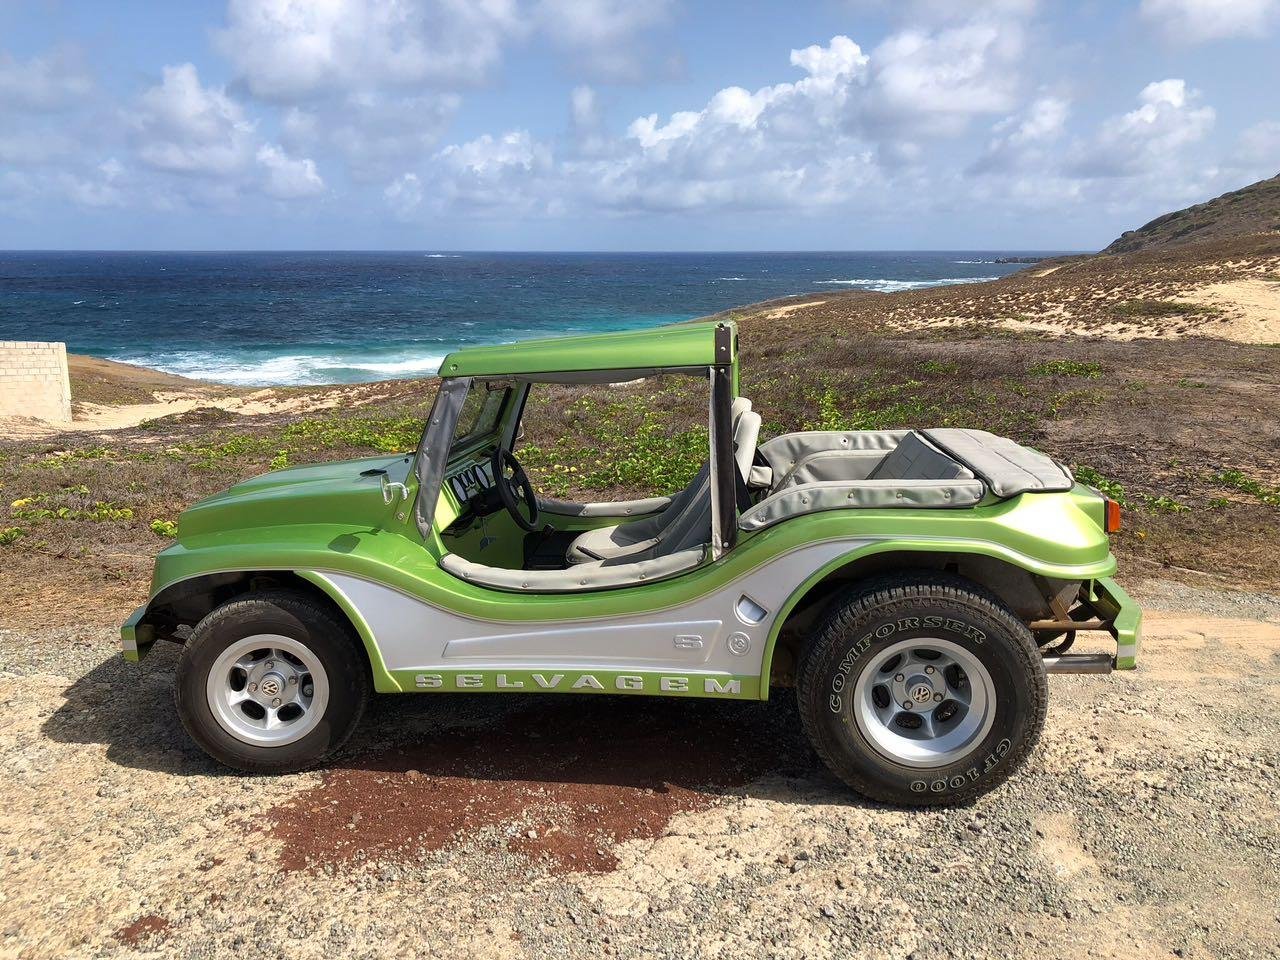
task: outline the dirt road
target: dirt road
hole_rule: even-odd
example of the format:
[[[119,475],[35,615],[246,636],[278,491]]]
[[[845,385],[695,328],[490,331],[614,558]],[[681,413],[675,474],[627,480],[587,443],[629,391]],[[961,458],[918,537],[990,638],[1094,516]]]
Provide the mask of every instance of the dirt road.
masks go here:
[[[958,956],[1245,957],[1280,956],[1280,597],[1199,592],[1152,582],[1136,591],[1152,609],[1140,671],[1106,678],[1055,677],[1046,737],[1024,773],[970,809],[923,813],[882,808],[849,796],[822,771],[805,746],[787,696],[753,708],[711,703],[547,698],[380,698],[339,768],[281,780],[231,775],[215,767],[187,742],[171,709],[173,649],[162,647],[138,668],[119,660],[109,630],[62,628],[0,634],[0,950],[5,957],[128,956],[282,958],[393,956],[485,957],[708,956],[922,958]]]

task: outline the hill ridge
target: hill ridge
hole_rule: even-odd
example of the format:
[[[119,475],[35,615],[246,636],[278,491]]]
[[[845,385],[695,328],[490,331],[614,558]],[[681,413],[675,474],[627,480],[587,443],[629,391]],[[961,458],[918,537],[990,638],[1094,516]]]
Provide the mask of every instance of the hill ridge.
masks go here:
[[[1101,252],[1105,254],[1120,254],[1256,234],[1280,232],[1280,174],[1223,194],[1213,199],[1159,216],[1137,229],[1126,231]]]

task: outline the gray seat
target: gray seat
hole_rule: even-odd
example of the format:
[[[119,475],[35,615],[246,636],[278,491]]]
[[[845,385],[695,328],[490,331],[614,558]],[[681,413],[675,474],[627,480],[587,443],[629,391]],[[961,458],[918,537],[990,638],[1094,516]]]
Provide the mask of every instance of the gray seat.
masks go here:
[[[672,498],[669,506],[659,513],[635,521],[586,531],[574,540],[566,554],[568,563],[579,564],[606,561],[644,560],[690,549],[708,542],[710,537],[711,515],[710,461],[704,463],[691,483]],[[734,403],[734,444],[736,465],[744,478],[750,473],[761,426],[761,416],[752,412],[749,399],[739,398]]]

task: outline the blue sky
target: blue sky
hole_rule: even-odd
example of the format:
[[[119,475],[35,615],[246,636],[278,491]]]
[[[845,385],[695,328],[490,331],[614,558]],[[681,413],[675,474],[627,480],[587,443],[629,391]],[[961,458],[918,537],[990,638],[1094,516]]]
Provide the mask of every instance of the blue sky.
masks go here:
[[[542,250],[1091,249],[1156,215],[1280,172],[1280,0],[1148,0],[1066,3],[1030,0],[821,0],[785,3],[660,0],[243,0],[174,3],[0,0],[0,247],[86,249],[537,249]]]

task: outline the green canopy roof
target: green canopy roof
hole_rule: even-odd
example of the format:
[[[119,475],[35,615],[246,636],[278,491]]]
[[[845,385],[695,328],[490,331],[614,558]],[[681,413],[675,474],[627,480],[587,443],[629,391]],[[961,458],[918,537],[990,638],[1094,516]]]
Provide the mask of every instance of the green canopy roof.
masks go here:
[[[694,368],[734,362],[737,348],[736,329],[732,323],[706,322],[670,325],[635,331],[531,340],[516,343],[468,348],[454,352],[445,357],[439,371],[441,377],[515,376],[573,372],[653,370],[667,368]],[[728,356],[717,357],[715,331],[721,325],[732,331]]]

